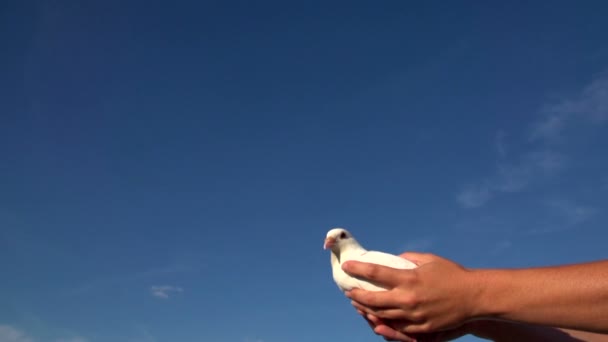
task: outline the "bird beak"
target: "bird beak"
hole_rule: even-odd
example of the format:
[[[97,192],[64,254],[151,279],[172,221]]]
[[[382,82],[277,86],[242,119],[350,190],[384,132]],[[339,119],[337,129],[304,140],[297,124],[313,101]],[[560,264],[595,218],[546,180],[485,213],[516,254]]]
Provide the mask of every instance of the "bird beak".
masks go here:
[[[331,237],[328,237],[327,239],[326,237],[323,248],[326,250],[327,249],[332,248],[335,243],[335,239]]]

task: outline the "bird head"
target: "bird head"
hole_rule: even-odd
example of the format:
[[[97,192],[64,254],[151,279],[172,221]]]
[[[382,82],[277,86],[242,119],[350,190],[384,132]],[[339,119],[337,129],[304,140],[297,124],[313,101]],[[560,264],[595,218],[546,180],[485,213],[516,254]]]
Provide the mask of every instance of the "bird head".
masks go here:
[[[343,245],[355,240],[353,237],[346,229],[340,228],[335,228],[328,231],[326,236],[323,248],[326,249],[339,250]]]

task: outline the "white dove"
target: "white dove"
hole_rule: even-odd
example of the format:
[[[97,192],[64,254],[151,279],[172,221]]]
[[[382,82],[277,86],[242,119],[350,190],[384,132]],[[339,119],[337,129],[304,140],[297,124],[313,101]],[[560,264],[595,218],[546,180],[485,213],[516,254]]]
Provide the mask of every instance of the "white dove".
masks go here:
[[[377,264],[399,269],[411,269],[418,266],[410,261],[395,255],[377,251],[368,251],[360,245],[352,235],[346,229],[340,228],[333,228],[327,233],[324,244],[324,249],[331,249],[331,262],[333,279],[342,291],[348,291],[354,288],[358,288],[370,291],[383,291],[387,289],[364,279],[351,276],[344,272],[341,267],[344,262],[349,261],[357,261]]]

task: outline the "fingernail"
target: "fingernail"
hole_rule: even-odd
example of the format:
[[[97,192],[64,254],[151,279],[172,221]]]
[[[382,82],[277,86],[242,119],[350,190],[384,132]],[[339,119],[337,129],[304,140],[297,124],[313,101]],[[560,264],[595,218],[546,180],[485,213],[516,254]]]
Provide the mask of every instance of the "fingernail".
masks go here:
[[[346,297],[351,298],[351,292],[350,291],[346,291],[345,293]]]
[[[347,262],[343,264],[342,265],[342,269],[346,271],[350,269],[350,264],[351,263]]]

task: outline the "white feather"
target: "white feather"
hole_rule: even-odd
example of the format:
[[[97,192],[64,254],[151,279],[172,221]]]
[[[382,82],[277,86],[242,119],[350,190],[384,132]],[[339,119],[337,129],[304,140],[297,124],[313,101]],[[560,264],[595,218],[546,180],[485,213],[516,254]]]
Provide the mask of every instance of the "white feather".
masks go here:
[[[340,228],[329,230],[327,236],[338,239],[337,243],[333,247],[331,253],[331,262],[333,279],[342,291],[347,291],[355,288],[359,288],[370,291],[382,291],[387,289],[378,284],[375,284],[369,281],[351,276],[346,273],[342,270],[342,264],[348,261],[357,261],[376,264],[398,269],[411,269],[417,267],[414,263],[408,260],[392,254],[376,251],[368,251],[360,245],[352,235],[344,229]],[[350,236],[344,240],[339,240],[339,236],[344,232]]]

